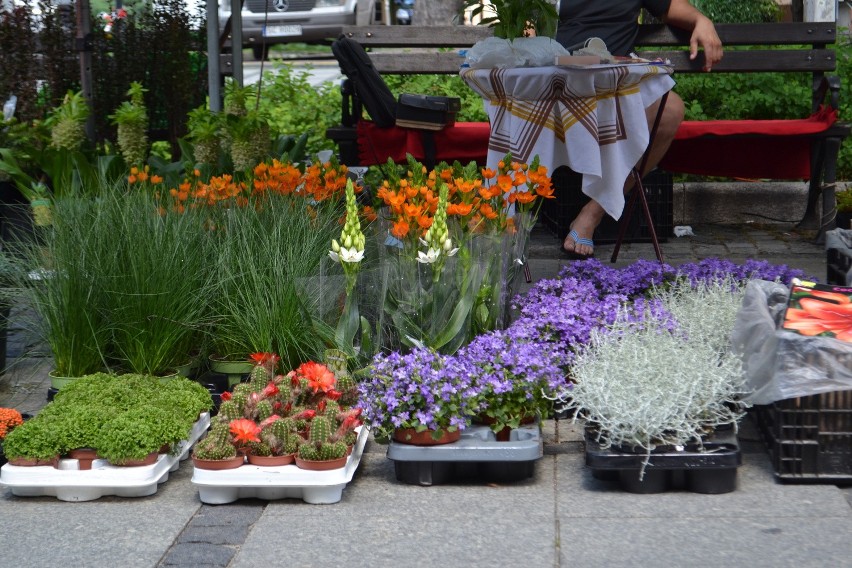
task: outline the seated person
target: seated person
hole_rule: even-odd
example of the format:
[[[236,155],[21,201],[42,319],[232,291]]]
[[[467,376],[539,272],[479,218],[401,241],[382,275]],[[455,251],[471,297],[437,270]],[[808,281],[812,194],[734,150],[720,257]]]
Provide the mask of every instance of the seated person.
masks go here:
[[[712,22],[686,0],[560,0],[559,21],[556,38],[562,45],[572,51],[581,47],[588,38],[597,37],[603,40],[611,54],[625,56],[631,54],[638,31],[638,19],[643,7],[667,24],[692,32],[690,44],[690,59],[697,58],[699,46],[704,50],[705,61],[704,70],[709,71],[722,57],[722,45]],[[588,257],[594,254],[593,233],[606,213],[599,203],[591,199],[584,207],[570,225],[563,247],[570,256]],[[684,116],[684,103],[675,93],[670,93],[655,137],[650,148],[644,174],[653,169],[666,153]],[[645,109],[650,130],[658,109],[660,101]],[[633,183],[632,176],[628,176],[623,189],[628,192]]]

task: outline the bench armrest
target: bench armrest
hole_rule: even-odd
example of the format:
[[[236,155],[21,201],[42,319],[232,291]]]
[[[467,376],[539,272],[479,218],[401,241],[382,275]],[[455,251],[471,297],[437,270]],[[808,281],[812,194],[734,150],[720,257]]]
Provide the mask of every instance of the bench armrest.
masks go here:
[[[836,111],[839,107],[839,99],[841,84],[839,75],[828,75],[814,78],[813,85],[813,93],[812,113],[816,113],[821,105],[825,105]]]

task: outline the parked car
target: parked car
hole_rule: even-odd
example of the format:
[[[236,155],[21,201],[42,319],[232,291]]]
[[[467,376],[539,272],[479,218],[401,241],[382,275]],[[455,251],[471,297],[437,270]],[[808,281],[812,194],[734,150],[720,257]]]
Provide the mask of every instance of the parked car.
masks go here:
[[[414,0],[395,0],[394,4],[397,8],[395,13],[396,23],[399,25],[411,25],[414,8]]]
[[[339,34],[343,26],[355,25],[357,16],[358,4],[357,0],[245,0],[242,9],[242,38],[244,47],[251,47],[255,58],[260,59],[266,56],[268,45],[293,42],[318,43],[335,39]],[[231,16],[230,0],[219,0],[219,18],[220,30],[224,30],[226,23]],[[369,19],[363,23],[377,23],[376,0],[359,0],[368,9]]]

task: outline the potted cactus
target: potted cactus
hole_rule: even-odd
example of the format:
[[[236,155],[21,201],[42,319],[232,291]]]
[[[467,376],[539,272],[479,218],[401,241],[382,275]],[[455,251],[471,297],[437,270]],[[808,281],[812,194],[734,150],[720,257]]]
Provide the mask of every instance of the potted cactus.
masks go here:
[[[196,445],[192,457],[195,468],[215,470],[232,469],[242,466],[245,460],[244,456],[238,453],[236,447],[231,440],[231,436],[228,422],[221,419],[219,415],[212,425],[210,430],[206,437]]]
[[[225,463],[208,464],[199,462],[203,459],[242,465],[233,456],[243,453],[253,465],[286,465],[295,461],[311,468],[310,462],[323,462],[311,469],[329,469],[341,467],[357,437],[355,430],[360,424],[360,409],[349,408],[348,401],[353,399],[357,389],[354,380],[343,368],[337,367],[338,377],[325,365],[313,362],[305,363],[286,375],[274,373],[280,357],[267,353],[253,354],[255,363],[247,382],[236,385],[232,393],[223,393],[223,400],[209,436],[197,445],[193,457],[198,468],[225,467]]]

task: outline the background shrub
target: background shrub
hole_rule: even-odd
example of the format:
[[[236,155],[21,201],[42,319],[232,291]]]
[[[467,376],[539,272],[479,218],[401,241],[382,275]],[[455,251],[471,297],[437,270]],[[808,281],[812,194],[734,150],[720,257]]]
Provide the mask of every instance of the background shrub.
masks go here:
[[[692,4],[713,21],[719,23],[751,23],[776,21],[781,13],[775,0],[693,0]]]
[[[281,134],[298,136],[305,132],[309,133],[306,152],[311,155],[322,149],[335,149],[335,143],[324,136],[327,128],[340,124],[341,118],[342,96],[337,83],[327,82],[315,88],[309,82],[309,72],[295,70],[290,64],[283,64],[274,72],[264,73],[262,81],[259,107],[263,115],[268,118],[272,130]]]
[[[145,99],[151,121],[149,139],[167,140],[176,151],[177,138],[186,134],[187,112],[205,101],[208,88],[205,24],[202,17],[189,16],[182,0],[155,0],[148,4],[140,2],[128,8],[128,17],[115,23],[110,34],[104,33],[104,23],[92,7],[92,33],[86,45],[91,49],[93,85],[92,99],[96,141],[115,140],[115,128],[106,118],[124,101],[131,81],[139,81],[148,89]],[[37,4],[39,16],[30,6],[0,12],[0,94],[0,105],[13,93],[18,99],[15,117],[22,122],[40,119],[60,103],[67,90],[80,90],[80,65],[75,47],[76,17],[73,5],[54,6],[51,0],[43,0]]]

